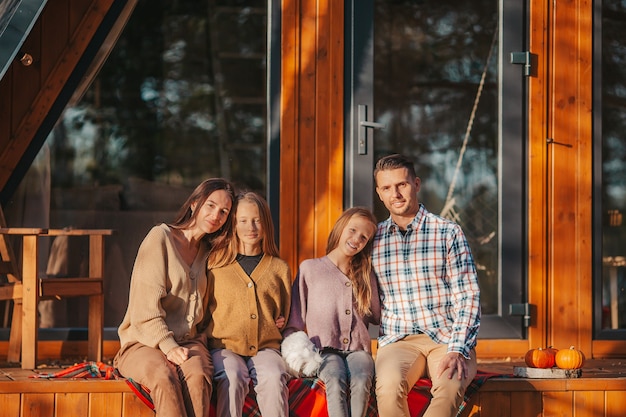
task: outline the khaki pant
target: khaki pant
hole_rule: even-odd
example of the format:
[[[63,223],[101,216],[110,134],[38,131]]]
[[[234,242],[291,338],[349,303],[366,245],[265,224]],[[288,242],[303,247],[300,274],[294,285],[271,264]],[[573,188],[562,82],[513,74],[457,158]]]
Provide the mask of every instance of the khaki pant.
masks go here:
[[[213,364],[203,337],[186,342],[180,345],[189,348],[189,359],[179,366],[168,361],[166,357],[160,350],[137,343],[126,347],[118,353],[114,360],[114,365],[124,377],[131,378],[150,389],[150,395],[154,403],[157,417],[209,417],[212,388]]]
[[[424,377],[432,378],[432,398],[430,404],[423,417],[435,417],[456,416],[466,389],[476,375],[477,367],[475,352],[471,351],[471,359],[466,361],[468,372],[467,378],[459,380],[456,375],[450,379],[445,372],[441,377],[437,378],[437,366],[447,352],[447,345],[434,343],[430,337],[424,334],[408,336],[399,341],[384,346],[377,351],[375,367],[376,373],[376,389],[379,417],[396,417],[403,416],[410,417],[407,400],[408,394],[419,378]]]

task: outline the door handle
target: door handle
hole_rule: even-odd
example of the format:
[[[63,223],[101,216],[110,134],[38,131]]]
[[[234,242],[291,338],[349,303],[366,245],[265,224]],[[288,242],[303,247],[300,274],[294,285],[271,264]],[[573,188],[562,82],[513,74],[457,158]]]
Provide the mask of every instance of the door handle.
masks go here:
[[[383,129],[387,126],[385,124],[376,122],[361,121],[360,124],[362,126],[378,129]]]
[[[367,120],[367,105],[358,105],[358,155],[367,155],[367,132],[368,128],[373,129],[382,129],[386,128],[386,124],[370,121]]]

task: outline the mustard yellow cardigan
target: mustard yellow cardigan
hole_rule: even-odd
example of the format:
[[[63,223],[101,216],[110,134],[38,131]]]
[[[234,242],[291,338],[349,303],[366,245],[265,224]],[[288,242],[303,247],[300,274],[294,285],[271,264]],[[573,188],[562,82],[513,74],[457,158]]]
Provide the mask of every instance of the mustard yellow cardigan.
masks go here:
[[[208,337],[208,349],[224,348],[242,356],[254,356],[260,349],[269,348],[280,349],[282,336],[274,321],[282,315],[287,320],[289,316],[291,292],[291,273],[288,265],[280,258],[264,255],[250,278],[237,262],[224,267],[214,269],[208,272],[208,295],[207,326],[204,331]]]

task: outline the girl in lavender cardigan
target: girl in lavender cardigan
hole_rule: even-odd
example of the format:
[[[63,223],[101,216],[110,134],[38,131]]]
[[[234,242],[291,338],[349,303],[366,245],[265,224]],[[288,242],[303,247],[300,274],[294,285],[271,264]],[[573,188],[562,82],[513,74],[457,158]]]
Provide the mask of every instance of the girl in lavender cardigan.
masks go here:
[[[311,342],[321,354],[321,362],[317,374],[325,384],[329,417],[365,417],[373,380],[374,364],[371,353],[371,340],[368,329],[369,323],[378,324],[380,317],[380,304],[377,282],[371,268],[372,243],[376,230],[376,219],[368,209],[357,207],[346,210],[339,218],[329,234],[325,257],[305,260],[301,263],[292,291],[291,311],[287,325],[284,331],[283,356],[292,368],[286,349],[291,339],[305,331]]]

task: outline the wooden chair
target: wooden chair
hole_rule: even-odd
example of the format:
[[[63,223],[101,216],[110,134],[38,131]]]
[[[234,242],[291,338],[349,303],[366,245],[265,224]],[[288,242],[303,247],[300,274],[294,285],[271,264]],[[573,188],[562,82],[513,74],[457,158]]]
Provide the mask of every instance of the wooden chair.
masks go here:
[[[40,299],[89,296],[88,337],[88,347],[87,352],[89,360],[102,361],[104,300],[103,284],[104,270],[104,237],[113,233],[111,229],[54,229],[32,228],[7,228],[0,210],[0,221],[4,227],[0,227],[0,274],[6,276],[6,283],[0,283],[0,300],[13,300],[13,311],[7,360],[11,362],[19,362],[21,347],[21,368],[26,369],[35,369],[37,358],[39,320],[37,305]],[[40,278],[38,274],[38,257],[42,238],[47,237],[70,236],[89,236],[89,272],[87,277],[54,278],[50,277]],[[10,235],[22,240],[22,264],[20,269],[9,241]]]
[[[16,258],[11,245],[7,240],[5,235],[0,235],[0,275],[5,277],[6,282],[0,280],[0,301],[7,301],[5,311],[5,327],[9,313],[11,300],[13,303],[13,313],[11,316],[11,321],[9,341],[9,347],[7,357],[7,362],[19,362],[21,345],[22,313],[22,282],[21,271],[17,264]],[[6,227],[6,223],[3,212],[0,208],[0,227]],[[33,232],[41,232],[43,229],[33,229]]]

